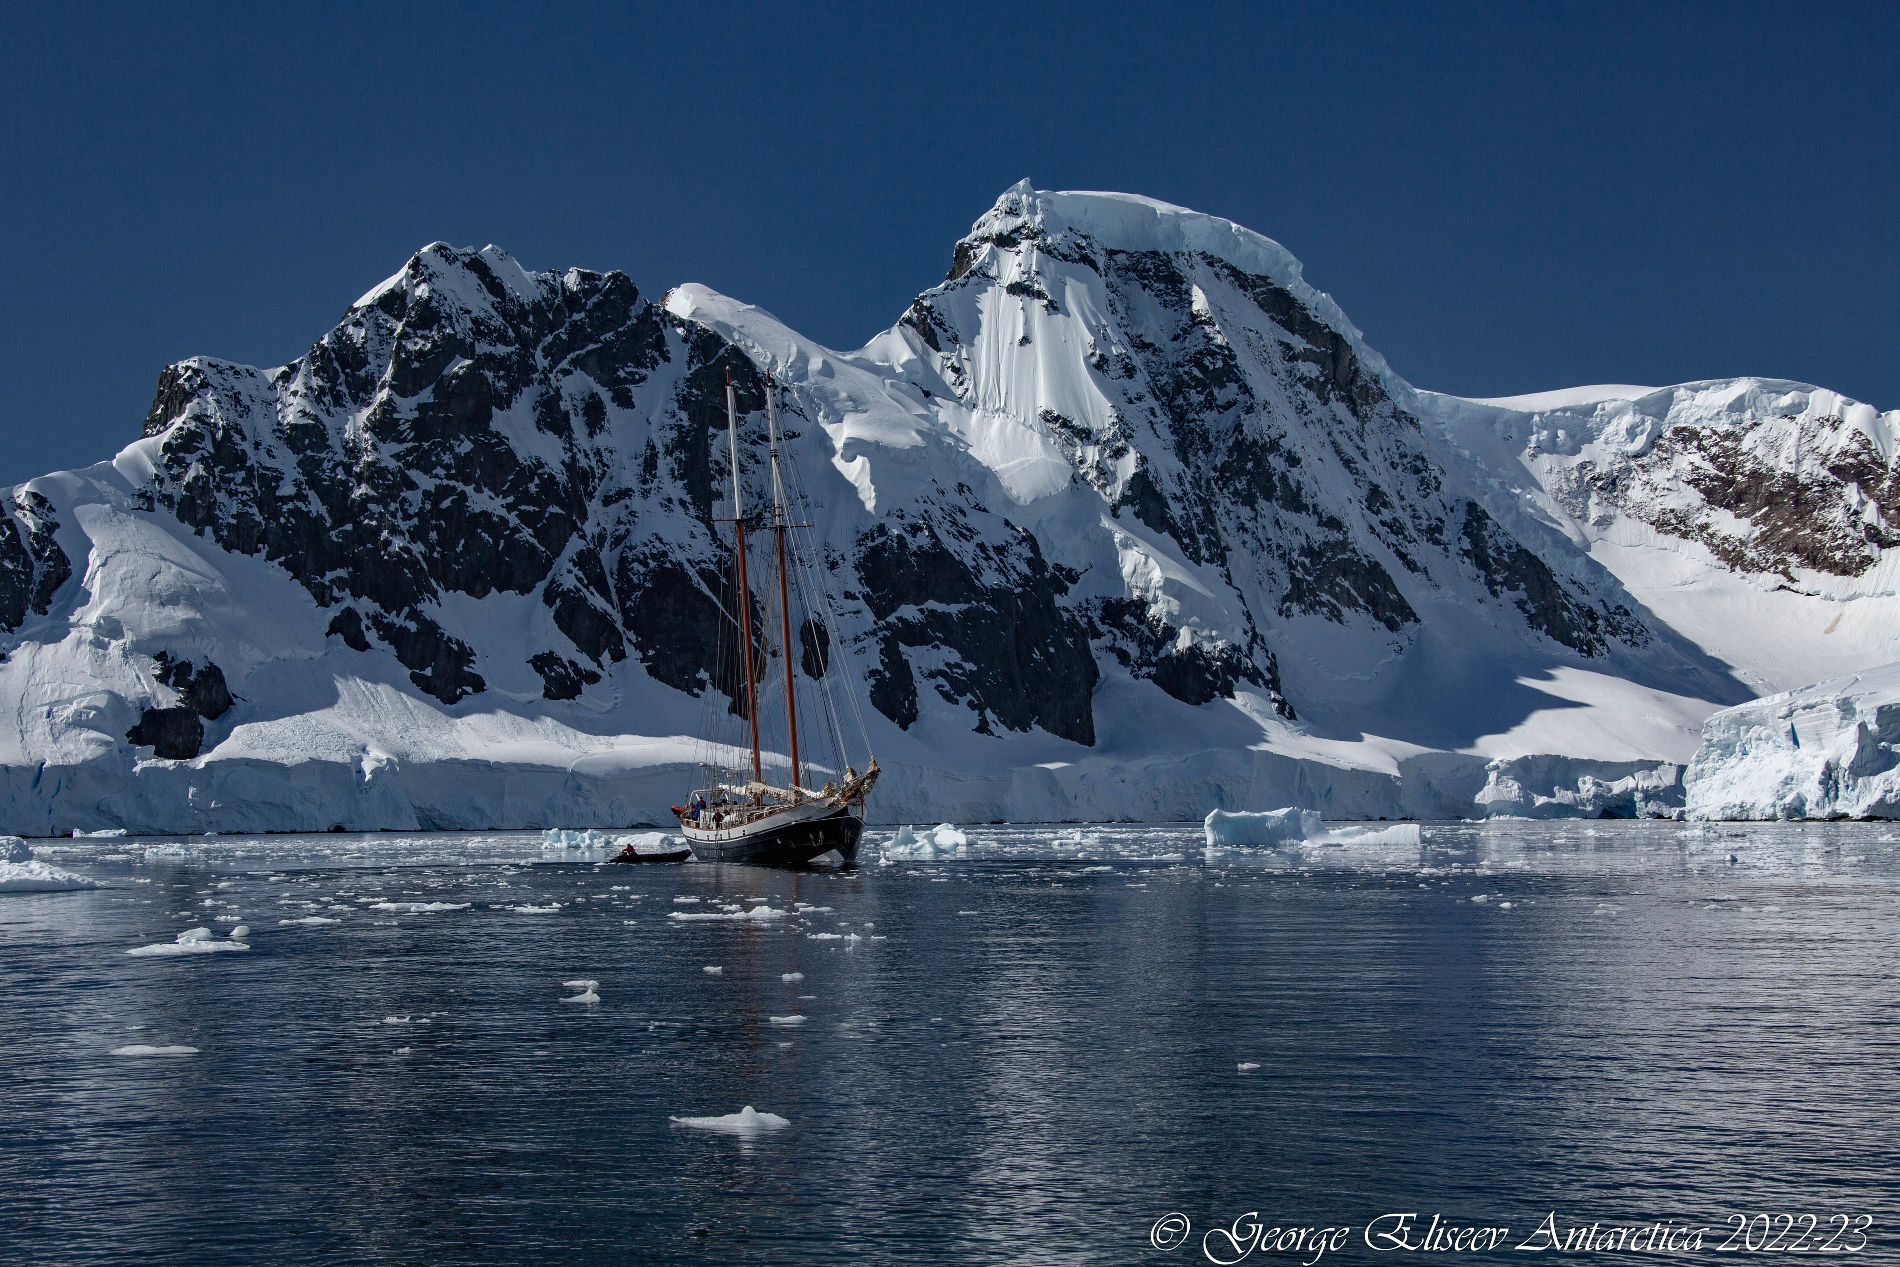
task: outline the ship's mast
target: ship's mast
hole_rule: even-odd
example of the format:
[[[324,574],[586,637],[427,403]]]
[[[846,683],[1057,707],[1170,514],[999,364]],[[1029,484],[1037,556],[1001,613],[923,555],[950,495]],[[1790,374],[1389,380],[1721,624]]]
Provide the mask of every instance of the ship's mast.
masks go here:
[[[774,389],[769,372],[766,377],[768,436],[774,501],[778,575],[781,604],[782,657],[784,669],[791,772],[791,787],[795,796],[802,781],[798,739],[795,681],[792,664],[786,550],[786,535],[788,523],[784,490],[780,475]]]
[[[726,374],[726,401],[728,414],[729,448],[732,472],[735,542],[741,646],[747,699],[747,714],[750,732],[751,772],[753,782],[762,782],[756,689],[754,680],[750,620],[750,595],[747,581],[744,519],[736,438],[736,398],[730,370]],[[774,468],[775,486],[777,481],[775,463]]]

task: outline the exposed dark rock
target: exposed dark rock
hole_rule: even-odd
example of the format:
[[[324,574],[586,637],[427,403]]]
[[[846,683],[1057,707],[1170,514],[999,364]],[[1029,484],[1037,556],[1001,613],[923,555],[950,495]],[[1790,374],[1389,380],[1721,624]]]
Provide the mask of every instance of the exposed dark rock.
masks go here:
[[[487,688],[484,679],[470,668],[475,658],[475,650],[446,632],[428,617],[414,616],[408,625],[379,613],[371,616],[371,624],[379,638],[391,647],[400,663],[411,670],[410,677],[418,688],[447,705]]]
[[[968,703],[982,728],[992,721],[1018,732],[1036,727],[1085,745],[1095,742],[1091,695],[1100,675],[1090,648],[1087,622],[1056,605],[1065,585],[1050,571],[1033,536],[982,511],[959,507],[953,512],[938,507],[930,517],[913,517],[899,529],[881,524],[858,542],[858,570],[866,606],[902,647],[942,647],[957,658],[924,671],[946,697]],[[915,693],[891,662],[892,642],[881,642],[881,665],[872,694],[873,705],[903,726],[915,717]],[[972,519],[989,520],[989,531],[977,531]]]
[[[127,733],[127,738],[134,746],[151,746],[157,757],[173,760],[188,760],[196,757],[201,750],[204,732],[203,723],[198,714],[188,707],[148,708],[144,710],[139,721]]]
[[[155,656],[158,680],[178,691],[180,697],[179,704],[207,720],[215,720],[228,711],[235,701],[228,689],[222,670],[215,664],[207,662],[203,668],[195,670],[192,661],[172,658],[168,653],[160,652]]]
[[[601,681],[601,675],[549,650],[535,655],[529,663],[542,678],[544,683],[544,697],[551,700],[564,700],[580,697],[585,687]]]
[[[355,608],[346,606],[336,613],[326,629],[326,636],[339,636],[347,646],[359,652],[366,652],[371,648],[363,626],[362,618]]]
[[[799,630],[801,653],[800,662],[803,672],[813,680],[822,679],[830,662],[831,641],[829,632],[824,625],[808,617],[801,624]]]
[[[1625,606],[1594,608],[1582,596],[1570,594],[1544,562],[1509,535],[1476,503],[1467,503],[1461,531],[1461,552],[1493,595],[1511,595],[1532,628],[1586,656],[1595,657],[1608,653],[1607,637],[1614,637],[1630,645],[1642,645],[1650,636],[1642,624]]]
[[[1180,647],[1180,630],[1151,614],[1143,603],[1134,599],[1108,599],[1099,604],[1098,633],[1107,649],[1136,677],[1150,679],[1176,699],[1195,706],[1231,696],[1242,682],[1261,687],[1284,716],[1294,715],[1281,694],[1277,665],[1269,652],[1261,651],[1264,668],[1231,644],[1210,645],[1199,642]]]
[[[59,526],[50,503],[40,494],[29,489],[16,500],[9,494],[0,493],[0,628],[11,633],[23,624],[29,613],[46,615],[57,591],[72,575],[71,563],[55,537]]]
[[[868,673],[868,696],[874,708],[905,730],[918,719],[918,707],[915,678],[894,632],[888,630],[879,638],[879,663]]]
[[[1288,586],[1281,603],[1282,615],[1317,614],[1343,624],[1348,610],[1365,612],[1386,629],[1396,633],[1419,619],[1383,566],[1355,550],[1347,538],[1307,542],[1294,559]]]

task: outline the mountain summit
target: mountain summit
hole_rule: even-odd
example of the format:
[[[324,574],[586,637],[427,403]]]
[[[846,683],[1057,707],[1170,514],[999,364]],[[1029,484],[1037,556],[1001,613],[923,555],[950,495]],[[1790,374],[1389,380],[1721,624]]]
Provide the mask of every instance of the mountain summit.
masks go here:
[[[1338,815],[1667,806],[1667,763],[1686,761],[1703,715],[1767,690],[1893,658],[1894,435],[1900,418],[1803,385],[1754,380],[1485,403],[1421,393],[1396,376],[1281,246],[1230,222],[1126,194],[1038,192],[1025,182],[1007,191],[952,250],[948,276],[859,351],[822,348],[758,309],[690,284],[652,302],[619,273],[530,273],[499,248],[425,247],[292,364],[266,371],[198,357],[165,369],[141,437],[109,463],[32,480],[8,493],[0,551],[1,686],[19,723],[0,730],[13,831],[605,825],[655,819],[679,790],[702,709],[730,704],[718,674],[716,490],[732,477],[720,435],[727,372],[754,427],[774,390],[843,605],[836,648],[808,629],[797,651],[808,673],[833,654],[849,657],[888,772],[879,797],[895,817],[1156,818],[1295,800]],[[1662,800],[1590,801],[1618,781]]]

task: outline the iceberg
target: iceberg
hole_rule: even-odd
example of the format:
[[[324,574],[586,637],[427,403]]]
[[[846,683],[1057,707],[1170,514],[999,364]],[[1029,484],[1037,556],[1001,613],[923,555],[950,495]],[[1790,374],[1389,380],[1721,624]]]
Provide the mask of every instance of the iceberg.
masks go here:
[[[0,862],[0,893],[13,892],[54,892],[93,889],[100,887],[97,882],[83,875],[51,866],[43,862],[29,860]]]
[[[950,823],[942,823],[919,834],[908,826],[901,826],[881,848],[880,861],[885,864],[901,861],[928,861],[967,857],[971,841],[967,834]]]
[[[738,1112],[719,1116],[668,1117],[672,1123],[697,1129],[748,1136],[789,1127],[789,1120],[773,1113],[760,1113],[749,1105]]]
[[[1702,742],[1685,775],[1687,816],[1702,819],[1900,818],[1900,663],[1872,670],[1820,682],[1716,712],[1703,723]]]
[[[15,863],[32,860],[32,850],[23,839],[17,836],[0,836],[0,862]]]
[[[1263,812],[1255,812],[1212,810],[1203,821],[1206,847],[1267,846],[1299,843],[1324,832],[1321,816],[1317,812],[1295,808],[1284,808]]]

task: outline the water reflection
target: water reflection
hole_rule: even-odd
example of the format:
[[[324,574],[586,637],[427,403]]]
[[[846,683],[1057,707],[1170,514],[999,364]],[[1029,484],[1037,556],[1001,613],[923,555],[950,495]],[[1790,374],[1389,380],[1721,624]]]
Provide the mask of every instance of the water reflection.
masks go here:
[[[1497,824],[1428,828],[1423,845],[1203,856],[1192,828],[974,828],[974,858],[806,874],[728,867],[541,866],[527,836],[372,838],[209,842],[201,857],[146,864],[136,842],[77,846],[60,859],[117,887],[1,899],[0,1226],[31,1261],[389,1261],[1126,1262],[1144,1259],[1151,1220],[1181,1209],[1202,1228],[1255,1208],[1284,1220],[1357,1223],[1395,1208],[1528,1226],[1552,1208],[1577,1218],[1717,1218],[1728,1209],[1873,1212],[1891,1230],[1895,1092],[1896,848],[1892,830],[1844,825],[1731,829],[1662,824]],[[128,959],[122,951],[193,925],[244,919],[255,949],[188,960]],[[748,1105],[790,1118],[788,1130],[739,1138],[678,1127],[670,1116],[727,1114]],[[127,1043],[192,1044],[199,1056],[142,1062],[106,1054]],[[600,1004],[564,1007],[561,981],[597,979]]]

